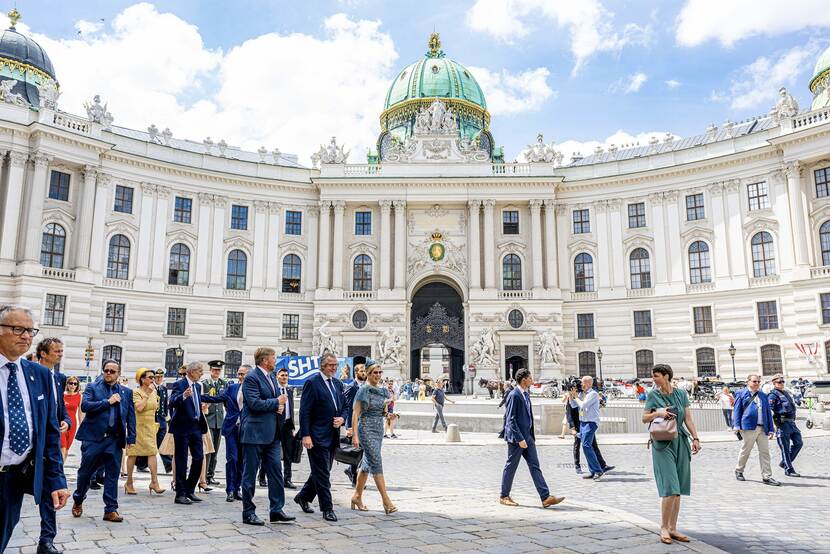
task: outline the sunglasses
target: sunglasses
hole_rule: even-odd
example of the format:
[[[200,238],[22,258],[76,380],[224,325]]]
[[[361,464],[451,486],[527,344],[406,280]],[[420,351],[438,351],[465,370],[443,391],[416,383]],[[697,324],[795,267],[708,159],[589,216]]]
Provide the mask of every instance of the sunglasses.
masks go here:
[[[753,383],[760,383],[760,380],[751,380],[748,382]]]
[[[377,375],[382,375],[383,373],[383,371],[373,371],[372,374]]]
[[[102,373],[109,374],[114,374],[118,373],[118,370],[109,369],[106,369],[102,370]]]
[[[244,372],[240,372],[236,374],[238,375],[236,376],[240,377],[245,376],[245,373]]]
[[[777,380],[772,382],[775,384],[782,384],[786,381],[781,380]]]

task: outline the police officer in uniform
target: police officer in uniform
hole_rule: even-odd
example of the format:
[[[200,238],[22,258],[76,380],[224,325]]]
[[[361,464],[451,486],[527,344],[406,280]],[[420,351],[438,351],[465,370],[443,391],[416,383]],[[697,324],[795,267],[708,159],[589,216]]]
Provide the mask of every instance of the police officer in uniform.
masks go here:
[[[776,437],[781,453],[781,461],[778,465],[785,470],[785,476],[800,477],[793,465],[796,458],[803,446],[802,436],[795,422],[796,416],[796,408],[794,400],[790,392],[786,390],[784,377],[779,373],[772,377],[774,388],[769,395],[769,400],[776,429]]]
[[[213,403],[208,405],[208,410],[206,416],[209,431],[216,452],[206,455],[206,480],[208,485],[215,485],[220,484],[214,478],[217,454],[219,450],[222,435],[221,432],[225,416],[224,403]],[[221,397],[227,391],[228,383],[221,375],[224,364],[223,360],[213,360],[208,362],[210,377],[202,381],[202,389],[206,395]]]

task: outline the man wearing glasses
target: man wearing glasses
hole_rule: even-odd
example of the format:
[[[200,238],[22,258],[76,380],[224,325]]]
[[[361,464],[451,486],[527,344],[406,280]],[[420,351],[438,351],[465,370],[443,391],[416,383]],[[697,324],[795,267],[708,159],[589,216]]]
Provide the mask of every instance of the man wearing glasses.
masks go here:
[[[769,400],[774,422],[777,429],[776,434],[778,444],[781,451],[781,461],[778,465],[785,470],[785,475],[791,477],[800,477],[794,467],[794,461],[803,446],[802,436],[795,422],[796,414],[796,406],[792,395],[785,389],[785,378],[781,374],[777,374],[771,379],[775,389],[769,394]]]
[[[744,469],[753,448],[757,443],[763,481],[766,485],[779,486],[779,482],[772,478],[769,447],[769,439],[773,438],[774,432],[771,409],[768,397],[760,389],[762,380],[758,374],[748,375],[747,386],[736,394],[733,416],[733,428],[740,431],[744,437],[735,473],[736,479],[745,482]]]

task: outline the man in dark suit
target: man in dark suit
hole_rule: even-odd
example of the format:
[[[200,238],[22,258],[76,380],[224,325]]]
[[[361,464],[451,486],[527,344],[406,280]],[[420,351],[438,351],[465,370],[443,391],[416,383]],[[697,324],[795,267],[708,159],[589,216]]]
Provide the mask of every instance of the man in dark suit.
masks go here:
[[[204,363],[196,361],[187,364],[184,377],[171,384],[169,402],[172,415],[169,424],[169,431],[174,435],[175,453],[175,503],[188,505],[202,500],[195,495],[195,489],[200,477],[204,456],[202,435],[208,432],[207,423],[201,409],[201,403],[217,403],[224,402],[224,396],[204,395],[199,382],[204,370]],[[189,450],[192,460],[189,475],[187,472]]]
[[[169,391],[164,383],[165,369],[160,367],[156,368],[154,378],[156,387],[156,391],[159,397],[159,407],[156,412],[156,421],[159,425],[156,438],[157,446],[160,446],[168,430],[169,400]],[[172,469],[172,456],[166,455],[160,455],[166,473],[171,473]]]
[[[365,383],[367,375],[366,374],[365,364],[355,364],[354,368],[355,374],[355,378],[351,384],[345,388],[344,395],[345,400],[343,409],[341,413],[344,419],[344,423],[346,430],[346,437],[351,439],[352,435],[352,417],[355,397],[359,388]],[[356,486],[357,472],[358,465],[350,465],[344,471],[347,476],[350,480],[353,488]]]
[[[28,309],[11,305],[0,305],[0,504],[0,552],[4,551],[19,520],[24,494],[32,494],[36,503],[50,502],[55,510],[61,509],[69,497],[60,450],[60,434],[55,401],[55,383],[47,368],[21,358],[31,347],[32,340],[38,331],[33,325],[32,313]]]
[[[284,514],[284,487],[280,463],[281,442],[279,432],[284,420],[285,404],[288,397],[280,394],[273,374],[276,363],[276,353],[273,348],[261,347],[255,351],[255,367],[249,373],[242,384],[243,396],[243,405],[241,417],[240,442],[242,446],[244,461],[242,488],[243,508],[243,523],[253,525],[264,525],[264,521],[256,515],[253,500],[256,487],[256,472],[261,463],[267,477],[270,523],[290,523],[296,519]]]
[[[225,417],[224,403],[213,403],[208,406],[206,417],[208,428],[216,451],[206,455],[206,480],[208,485],[215,485],[220,484],[214,478],[217,456],[221,442],[223,421]],[[222,396],[229,385],[221,375],[225,363],[221,360],[213,360],[208,362],[210,377],[202,382],[203,391],[210,396]]]
[[[247,365],[241,365],[237,371],[238,382],[228,385],[225,394],[225,416],[222,429],[222,434],[225,438],[226,458],[226,484],[227,502],[232,502],[236,500],[242,500],[240,489],[242,480],[243,461],[239,439],[240,419],[242,403],[241,387],[248,372],[251,368]]]
[[[305,513],[314,513],[309,504],[316,496],[325,520],[335,522],[337,518],[334,512],[330,487],[330,472],[334,459],[335,451],[339,443],[339,429],[345,423],[341,413],[345,402],[342,383],[334,377],[338,365],[336,357],[330,353],[324,353],[320,359],[320,372],[307,380],[303,388],[299,418],[303,446],[307,449],[311,474],[306,482],[294,499]]]
[[[509,497],[513,481],[520,459],[525,459],[544,508],[555,505],[563,501],[564,497],[551,496],[540,467],[535,444],[535,435],[533,413],[529,393],[529,387],[534,383],[529,369],[523,368],[517,371],[515,377],[517,385],[509,394],[504,416],[504,427],[499,437],[504,438],[508,445],[508,456],[503,472],[500,499],[501,504],[509,506],[519,505]]]
[[[105,505],[103,520],[111,522],[122,522],[123,518],[118,512],[117,489],[123,451],[126,445],[134,444],[136,440],[135,414],[132,390],[119,384],[120,365],[115,360],[105,360],[102,365],[103,378],[88,385],[84,392],[80,409],[86,414],[78,429],[76,437],[82,444],[81,451],[82,457],[77,476],[77,487],[73,495],[72,515],[79,518],[83,512],[82,506],[95,471],[102,465],[105,470],[105,477],[103,497]]]
[[[283,471],[284,487],[288,489],[294,489],[298,488],[292,483],[292,460],[294,437],[295,423],[293,390],[288,385],[289,376],[288,369],[284,367],[277,370],[278,393],[286,397],[285,409],[283,413],[283,423],[279,431],[283,463]]]

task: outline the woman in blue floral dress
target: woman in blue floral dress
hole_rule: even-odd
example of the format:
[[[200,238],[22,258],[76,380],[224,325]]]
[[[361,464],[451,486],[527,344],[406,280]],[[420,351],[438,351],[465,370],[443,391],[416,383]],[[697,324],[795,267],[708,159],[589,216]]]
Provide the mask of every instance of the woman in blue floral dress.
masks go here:
[[[369,473],[373,475],[376,486],[382,498],[384,511],[388,514],[398,511],[388,496],[383,472],[381,452],[385,414],[389,399],[388,392],[381,382],[383,372],[377,362],[370,360],[366,362],[367,384],[361,386],[355,397],[352,421],[352,438],[353,446],[363,448],[363,457],[359,468],[355,492],[351,500],[351,508],[363,511],[367,510],[361,499]]]

